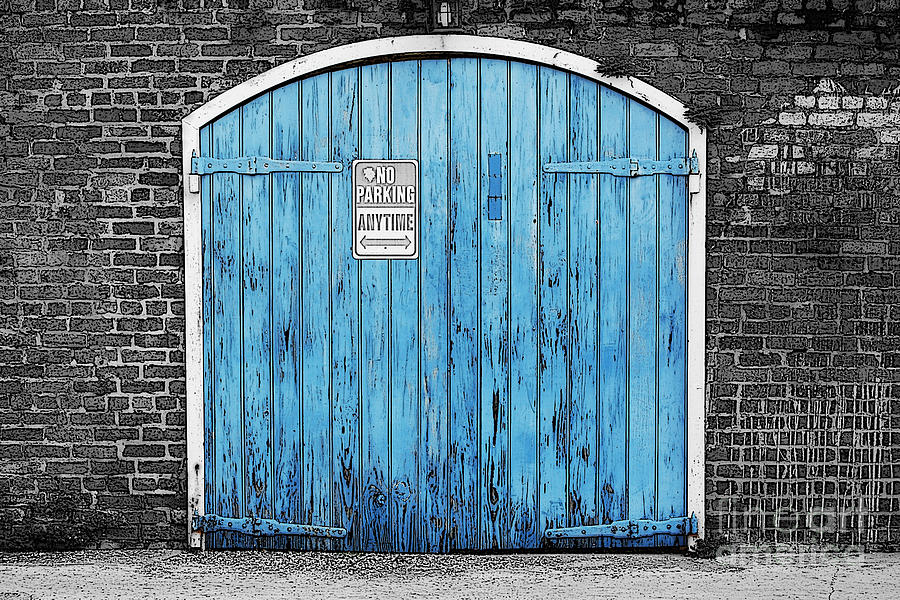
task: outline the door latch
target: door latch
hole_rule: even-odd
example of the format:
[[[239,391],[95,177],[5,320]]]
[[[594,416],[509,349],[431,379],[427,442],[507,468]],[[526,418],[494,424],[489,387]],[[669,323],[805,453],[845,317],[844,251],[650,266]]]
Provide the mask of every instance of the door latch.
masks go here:
[[[487,202],[488,220],[502,220],[502,155],[498,153],[488,153],[488,176],[489,180]]]

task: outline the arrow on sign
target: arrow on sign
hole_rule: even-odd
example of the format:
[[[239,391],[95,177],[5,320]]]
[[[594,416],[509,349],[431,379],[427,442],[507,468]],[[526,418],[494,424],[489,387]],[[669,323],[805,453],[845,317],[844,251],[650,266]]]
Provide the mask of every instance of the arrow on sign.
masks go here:
[[[385,247],[394,246],[402,246],[406,250],[412,242],[408,236],[403,239],[370,239],[365,236],[360,241],[360,245],[364,248],[368,249],[371,246]]]

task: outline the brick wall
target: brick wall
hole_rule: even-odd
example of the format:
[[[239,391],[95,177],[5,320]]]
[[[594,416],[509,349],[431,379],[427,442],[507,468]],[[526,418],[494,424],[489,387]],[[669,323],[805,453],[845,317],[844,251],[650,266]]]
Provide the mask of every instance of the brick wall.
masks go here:
[[[684,101],[710,130],[708,244],[708,502],[710,538],[727,541],[900,546],[900,435],[900,154],[900,41],[898,0],[699,0],[544,2],[462,0],[464,31],[534,41],[592,57],[610,74],[634,74]],[[179,119],[220,92],[274,65],[326,47],[375,37],[425,32],[423,3],[323,0],[0,0],[0,471],[0,548],[182,545],[185,519],[183,286]]]

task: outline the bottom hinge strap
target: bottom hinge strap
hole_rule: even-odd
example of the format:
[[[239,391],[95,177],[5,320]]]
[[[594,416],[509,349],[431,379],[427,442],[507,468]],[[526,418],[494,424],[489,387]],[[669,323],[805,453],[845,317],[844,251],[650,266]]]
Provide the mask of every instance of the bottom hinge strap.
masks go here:
[[[690,517],[678,517],[661,520],[641,519],[623,520],[601,525],[590,525],[578,527],[571,527],[547,529],[544,533],[544,537],[550,539],[570,539],[600,537],[608,537],[624,539],[647,537],[659,534],[680,535],[695,534],[698,530],[698,519],[693,513]]]
[[[193,526],[195,530],[207,533],[218,531],[230,531],[262,536],[280,535],[318,537],[341,539],[346,538],[347,530],[343,528],[279,522],[275,520],[250,517],[225,517],[213,514],[198,515],[193,516]]]

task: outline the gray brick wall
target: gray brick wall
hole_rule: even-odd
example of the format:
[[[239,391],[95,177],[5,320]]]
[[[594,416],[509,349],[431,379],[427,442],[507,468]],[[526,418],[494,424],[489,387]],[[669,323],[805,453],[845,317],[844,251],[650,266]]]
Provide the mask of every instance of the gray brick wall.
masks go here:
[[[545,2],[462,1],[464,31],[529,40],[592,57],[609,73],[637,75],[690,105],[695,119],[709,125],[707,486],[710,538],[735,542],[900,546],[900,381],[900,41],[898,0],[700,0]],[[185,516],[182,216],[179,189],[179,119],[216,94],[280,63],[320,49],[363,39],[425,32],[424,3],[323,0],[0,0],[0,479],[0,548],[182,545]]]

